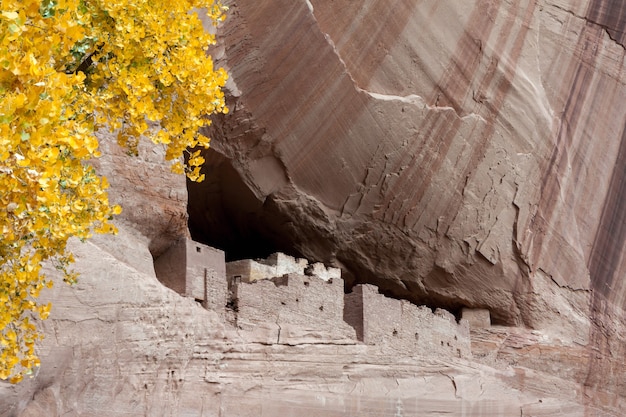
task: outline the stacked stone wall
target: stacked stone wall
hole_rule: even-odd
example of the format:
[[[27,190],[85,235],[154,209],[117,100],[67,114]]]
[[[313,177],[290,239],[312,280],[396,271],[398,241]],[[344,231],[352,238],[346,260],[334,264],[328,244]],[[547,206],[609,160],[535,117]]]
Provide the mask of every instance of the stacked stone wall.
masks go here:
[[[377,288],[371,285],[359,285],[353,289],[352,293],[346,295],[346,317],[358,318],[362,314],[362,341],[369,345],[374,345],[382,352],[394,352],[407,356],[418,356],[422,352],[437,353],[443,356],[471,357],[469,329],[468,323],[463,320],[458,324],[453,315],[444,310],[438,309],[433,313],[430,308],[423,306],[417,306],[405,300],[398,300],[386,297],[378,292]]]
[[[282,276],[289,273],[304,275],[308,262],[304,259],[299,259],[280,253],[276,253],[264,260],[252,260],[248,259],[230,262],[226,264],[226,274],[229,281],[250,282]]]
[[[256,281],[252,283],[244,282],[239,283],[236,289],[237,323],[276,323],[279,327],[286,325],[299,326],[305,329],[318,330],[332,333],[334,337],[345,337],[356,338],[354,330],[343,321],[343,280],[337,279],[325,281],[320,278],[296,274],[288,274],[282,277]]]
[[[226,264],[226,275],[230,281],[249,282],[277,277],[281,277],[287,274],[295,274],[311,276],[315,276],[323,280],[341,279],[341,270],[338,268],[327,267],[321,263],[309,264],[306,259],[295,258],[281,253],[274,253],[266,259],[258,260],[242,260],[230,262]]]
[[[339,268],[327,268],[321,264],[308,265],[308,261],[277,253],[262,261],[247,260],[225,263],[222,251],[188,240],[181,240],[155,262],[158,277],[166,285],[182,294],[202,302],[206,308],[218,312],[225,320],[243,329],[268,329],[268,342],[275,343],[297,340],[325,339],[362,341],[383,353],[393,353],[404,356],[416,356],[423,352],[445,356],[470,357],[469,321],[463,319],[459,324],[449,312],[439,309],[433,312],[427,307],[414,305],[407,301],[384,297],[373,285],[357,285],[350,294],[345,294]],[[468,310],[463,313],[477,323],[488,325],[488,311]],[[227,304],[233,309],[226,309]]]
[[[225,256],[223,251],[186,239],[181,239],[155,261],[155,271],[158,278],[162,283],[182,295],[193,298],[203,303],[206,308],[217,312],[223,317],[228,299],[228,294],[225,265]]]

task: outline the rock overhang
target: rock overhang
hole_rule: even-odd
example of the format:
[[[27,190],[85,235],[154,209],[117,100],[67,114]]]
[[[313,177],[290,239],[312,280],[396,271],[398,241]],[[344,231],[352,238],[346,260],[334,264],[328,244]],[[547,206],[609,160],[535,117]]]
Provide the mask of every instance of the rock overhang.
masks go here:
[[[606,105],[606,117],[590,106],[608,93],[605,87],[620,69],[609,64],[622,53],[607,33],[620,29],[598,21],[606,14],[606,5],[567,7],[523,2],[496,7],[481,1],[467,2],[460,8],[450,2],[407,4],[403,2],[276,2],[259,7],[233,3],[233,18],[217,33],[224,49],[219,62],[231,72],[230,115],[217,117],[210,131],[214,149],[208,152],[230,173],[220,180],[224,193],[217,199],[236,220],[222,235],[236,236],[243,230],[255,239],[238,239],[269,250],[254,257],[278,250],[342,267],[348,288],[358,283],[373,283],[391,295],[459,313],[463,307],[489,308],[495,323],[543,328],[561,320],[572,333],[589,308],[592,280],[610,264],[617,271],[623,243],[617,243],[611,262],[600,262],[601,218],[607,223],[616,217],[602,208],[605,201],[615,214],[624,212],[609,185],[620,162],[619,139],[625,115],[620,106]],[[607,122],[587,124],[577,122],[585,114],[595,114]],[[593,190],[604,197],[592,200],[584,197],[578,190]],[[578,67],[585,71],[589,86],[583,89]],[[624,94],[615,91],[607,96],[616,104]],[[202,204],[191,203],[189,211],[203,212]],[[542,315],[538,306],[558,305]],[[272,13],[277,9],[288,11],[289,18]],[[594,170],[586,169],[600,160],[605,161]],[[197,217],[191,214],[192,232]],[[589,138],[604,137],[602,144]]]

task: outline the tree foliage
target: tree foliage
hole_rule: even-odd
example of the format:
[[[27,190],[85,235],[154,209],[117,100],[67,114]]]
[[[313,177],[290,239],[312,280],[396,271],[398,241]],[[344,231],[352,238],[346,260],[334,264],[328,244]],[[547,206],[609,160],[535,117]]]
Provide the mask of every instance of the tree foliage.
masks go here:
[[[135,154],[139,138],[144,137],[166,147],[166,157],[175,172],[185,172],[191,180],[202,181],[199,170],[203,161],[198,151],[189,153],[186,164],[181,164],[181,155],[189,149],[208,146],[209,140],[198,131],[209,123],[208,114],[227,111],[222,92],[227,76],[223,69],[215,69],[206,49],[216,41],[203,27],[198,13],[206,13],[213,24],[223,20],[225,8],[216,0],[180,0],[169,2],[146,0],[0,0],[0,378],[17,382],[39,365],[34,343],[42,337],[33,320],[48,317],[50,305],[37,303],[38,293],[52,282],[42,274],[42,261],[50,262],[62,271],[67,282],[76,278],[68,267],[74,260],[65,246],[69,237],[87,239],[92,232],[105,233],[116,232],[111,220],[121,209],[108,203],[106,178],[98,176],[88,161],[99,156],[96,130],[106,128],[118,131],[118,142]]]

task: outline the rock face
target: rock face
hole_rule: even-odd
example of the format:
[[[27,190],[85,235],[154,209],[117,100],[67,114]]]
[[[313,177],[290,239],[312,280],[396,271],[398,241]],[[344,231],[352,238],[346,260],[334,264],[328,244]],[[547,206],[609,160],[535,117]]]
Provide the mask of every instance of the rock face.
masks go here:
[[[310,257],[336,261],[363,281],[376,282],[398,295],[450,307],[489,306],[498,322],[534,325],[542,320],[532,314],[530,305],[543,302],[532,294],[538,280],[567,292],[612,287],[611,276],[619,276],[623,241],[619,229],[621,209],[622,132],[625,115],[620,103],[626,92],[619,88],[625,48],[612,38],[607,15],[620,14],[599,1],[577,6],[529,1],[503,3],[490,1],[444,2],[319,1],[273,1],[260,6],[236,4],[223,36],[225,48],[222,61],[232,73],[234,114],[217,124],[214,147],[228,157],[265,210],[285,213],[294,222],[282,228],[300,252]]]
[[[76,248],[83,279],[74,289],[58,285],[49,296],[56,307],[45,328],[48,338],[41,347],[43,364],[38,376],[17,387],[0,386],[0,416],[68,415],[73,416],[238,416],[463,415],[468,416],[513,415],[621,416],[626,414],[624,362],[626,355],[626,114],[624,1],[450,0],[274,0],[249,2],[233,0],[215,55],[229,71],[229,115],[215,119],[204,184],[189,186],[189,227],[194,238],[217,247],[234,258],[261,256],[280,250],[341,268],[349,290],[357,283],[375,284],[383,293],[461,315],[463,311],[490,311],[470,332],[471,351],[458,357],[441,357],[432,349],[375,350],[363,343],[304,338],[289,344],[268,341],[275,327],[230,328],[218,315],[160,285],[152,261],[187,233],[184,183],[160,166],[158,150],[146,149],[135,165],[111,147],[99,167],[112,181],[112,198],[125,206],[118,239],[102,238]],[[405,302],[388,317],[429,313]],[[377,320],[360,330],[376,332]],[[410,346],[430,346],[423,338]],[[393,346],[388,336],[377,339]]]
[[[140,142],[137,157],[130,157],[125,150],[117,144],[116,136],[106,131],[98,132],[102,157],[92,162],[100,174],[106,176],[110,183],[109,196],[110,201],[123,207],[123,212],[116,221],[125,225],[132,233],[145,239],[151,253],[157,257],[170,247],[174,241],[189,235],[187,227],[187,192],[184,179],[170,171],[164,162],[165,149]],[[118,256],[126,256],[132,265],[133,254],[115,250]]]
[[[470,333],[466,321],[457,324],[448,311],[435,312],[378,294],[371,285],[360,286],[347,298],[361,297],[363,327],[360,340],[352,339],[338,326],[334,328],[314,328],[334,318],[323,317],[302,322],[296,315],[284,316],[274,323],[271,311],[251,316],[249,312],[266,308],[254,303],[264,294],[274,297],[303,295],[284,288],[300,282],[241,282],[246,291],[256,285],[256,292],[238,296],[250,301],[240,313],[237,328],[225,323],[219,312],[206,310],[192,297],[183,297],[160,284],[151,268],[147,242],[122,227],[118,237],[104,237],[95,243],[73,244],[82,280],[71,289],[60,282],[46,296],[54,302],[54,317],[43,323],[47,337],[40,347],[42,365],[36,376],[15,387],[0,383],[0,415],[25,417],[46,416],[309,416],[400,415],[519,416],[620,416],[626,408],[620,396],[588,389],[576,382],[581,361],[585,363],[585,348],[565,345],[542,332],[502,326],[477,328]],[[316,291],[316,286],[333,285],[317,277],[307,277],[306,292],[323,294],[332,303],[328,290]],[[108,251],[114,246],[120,252],[134,251],[136,261],[131,266]],[[406,324],[413,319],[420,338],[414,338]],[[275,311],[299,308],[277,305]],[[288,273],[282,281],[300,279]]]
[[[371,282],[393,295],[458,313],[464,307],[490,309],[492,322],[543,330],[572,344],[586,346],[589,364],[578,380],[587,386],[624,394],[623,379],[615,375],[625,354],[623,335],[626,222],[626,164],[624,62],[624,19],[622,1],[437,1],[323,0],[298,1],[276,0],[258,5],[232,1],[231,18],[221,32],[223,48],[217,55],[231,73],[231,114],[217,121],[212,132],[215,153],[208,156],[233,168],[239,174],[216,180],[212,189],[228,210],[203,203],[209,184],[190,190],[191,234],[217,244],[207,233],[224,216],[229,229],[283,248],[288,241],[297,253],[342,267],[350,283]],[[225,189],[245,189],[246,200],[240,207]],[[273,225],[271,235],[256,226],[255,222]]]

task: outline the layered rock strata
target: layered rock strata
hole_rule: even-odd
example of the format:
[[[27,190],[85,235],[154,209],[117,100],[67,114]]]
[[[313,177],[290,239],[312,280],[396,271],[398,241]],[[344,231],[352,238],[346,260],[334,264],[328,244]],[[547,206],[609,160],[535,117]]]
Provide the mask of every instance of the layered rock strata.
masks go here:
[[[231,113],[213,126],[214,149],[237,174],[219,184],[245,188],[249,199],[237,216],[227,216],[235,229],[279,246],[292,241],[293,252],[342,267],[349,283],[373,282],[389,294],[458,313],[464,308],[489,308],[493,324],[528,327],[554,335],[568,344],[585,346],[590,366],[577,382],[624,395],[620,368],[626,355],[623,324],[626,262],[625,146],[624,23],[622,1],[425,1],[272,1],[261,5],[232,1],[232,17],[221,31],[220,63],[230,69]],[[198,201],[191,187],[192,232],[201,238],[214,217],[224,212]],[[253,219],[274,223],[272,234],[260,232]],[[219,193],[233,205],[236,200]]]
[[[366,343],[331,343],[320,337],[283,345],[273,336],[274,326],[230,330],[216,314],[162,286],[154,275],[153,259],[186,234],[185,185],[160,165],[159,150],[146,149],[135,163],[111,147],[99,167],[112,180],[112,198],[126,207],[116,241],[103,236],[76,248],[81,281],[73,289],[58,285],[48,296],[54,303],[53,317],[43,326],[48,337],[40,348],[43,366],[36,377],[16,387],[0,385],[0,416],[66,415],[70,416],[187,415],[219,416],[332,415],[516,415],[621,416],[626,414],[624,372],[625,336],[626,209],[624,193],[626,159],[623,1],[361,0],[275,0],[252,2],[232,1],[229,18],[218,34],[223,45],[213,53],[230,72],[229,95],[230,115],[215,120],[204,184],[189,186],[192,235],[237,255],[280,250],[341,267],[350,289],[357,283],[376,284],[384,293],[462,315],[463,308],[489,310],[491,326],[470,329],[471,357],[440,356],[434,348],[409,354],[379,352]]]
[[[43,416],[270,416],[437,415],[444,414],[471,416],[518,415],[619,416],[626,410],[623,401],[610,393],[584,390],[572,373],[585,351],[568,350],[539,332],[530,333],[518,328],[495,327],[472,334],[472,358],[466,351],[461,358],[433,339],[440,337],[423,330],[421,350],[403,351],[396,345],[327,340],[323,332],[296,332],[304,326],[284,326],[285,339],[275,338],[276,324],[263,325],[259,315],[256,325],[238,329],[225,324],[219,314],[205,309],[191,297],[184,297],[160,284],[154,273],[121,261],[107,250],[115,245],[122,251],[135,250],[139,259],[151,257],[144,242],[123,231],[107,244],[73,244],[82,280],[71,288],[60,282],[45,296],[54,302],[54,317],[43,324],[47,338],[40,346],[42,365],[36,376],[15,387],[0,383],[0,416]],[[386,321],[370,322],[381,329]],[[444,312],[440,319],[449,320]]]

